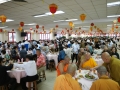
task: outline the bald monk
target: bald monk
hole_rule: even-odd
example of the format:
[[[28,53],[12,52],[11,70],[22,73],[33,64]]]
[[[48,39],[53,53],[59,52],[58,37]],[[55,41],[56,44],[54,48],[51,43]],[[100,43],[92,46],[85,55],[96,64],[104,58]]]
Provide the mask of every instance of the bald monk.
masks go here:
[[[114,57],[115,56],[111,57],[108,52],[103,52],[101,56],[103,61],[104,61],[104,64],[103,64],[107,69],[110,74],[110,77],[114,80],[119,83],[120,86],[120,60]]]
[[[80,68],[83,69],[91,69],[97,67],[97,64],[93,58],[92,58],[90,53],[89,52],[85,52],[87,53],[84,53],[83,57],[84,57],[82,61],[81,60]]]
[[[82,90],[78,82],[72,78],[74,76],[77,69],[77,68],[75,64],[72,64],[68,66],[68,69],[66,74],[61,75],[57,77],[54,85],[54,90]]]
[[[68,56],[65,56],[64,60],[60,61],[56,69],[57,69],[57,76],[62,75],[60,74],[65,74],[67,70],[70,59]]]
[[[108,77],[108,73],[106,68],[104,66],[100,66],[97,70],[99,79],[94,82],[93,83],[90,89],[91,90],[120,90],[119,84],[113,80]]]

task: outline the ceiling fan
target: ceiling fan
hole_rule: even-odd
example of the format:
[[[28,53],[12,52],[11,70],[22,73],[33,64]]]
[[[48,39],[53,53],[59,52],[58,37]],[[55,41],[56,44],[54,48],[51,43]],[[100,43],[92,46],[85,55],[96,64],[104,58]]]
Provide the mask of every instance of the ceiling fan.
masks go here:
[[[11,1],[22,2],[28,2],[25,0],[13,0]]]

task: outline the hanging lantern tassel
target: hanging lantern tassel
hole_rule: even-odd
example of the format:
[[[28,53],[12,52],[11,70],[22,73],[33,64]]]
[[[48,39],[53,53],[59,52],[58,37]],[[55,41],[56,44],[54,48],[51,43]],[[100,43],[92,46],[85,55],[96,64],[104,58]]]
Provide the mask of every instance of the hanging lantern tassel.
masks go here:
[[[23,28],[21,27],[20,26],[18,30],[21,32]]]

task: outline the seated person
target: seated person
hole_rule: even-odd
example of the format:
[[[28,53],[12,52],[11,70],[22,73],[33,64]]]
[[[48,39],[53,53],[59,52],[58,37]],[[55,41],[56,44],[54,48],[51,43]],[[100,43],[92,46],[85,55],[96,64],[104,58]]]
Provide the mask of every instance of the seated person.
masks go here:
[[[77,67],[79,68],[80,67],[81,59],[85,52],[83,48],[81,48],[79,53],[78,56],[78,60]]]
[[[23,62],[23,64],[14,64],[14,67],[17,68],[18,67],[19,68],[23,68],[25,71],[27,76],[23,78],[22,77],[20,83],[21,85],[23,90],[27,90],[26,83],[27,82],[29,82],[34,81],[38,79],[37,70],[35,61],[33,61],[33,59],[31,55],[26,55],[26,62]]]
[[[92,58],[90,53],[88,52],[86,52],[83,57],[84,57],[82,61],[81,62],[80,68],[85,69],[89,69],[97,67],[97,64],[93,58]]]
[[[62,74],[66,73],[70,59],[68,56],[65,56],[64,60],[60,61],[58,64],[56,70],[57,68],[57,76],[61,75]]]
[[[104,66],[100,66],[97,70],[99,78],[99,79],[94,82],[93,83],[90,89],[91,90],[120,90],[119,84],[116,82],[109,78],[107,70]]]
[[[9,90],[16,90],[16,84],[17,86],[16,81],[16,79],[14,78],[10,78],[8,74],[7,75],[7,71],[12,69],[13,67],[13,65],[11,61],[10,60],[10,64],[7,66],[3,66],[2,63],[3,60],[0,56],[0,86],[5,85],[9,85],[7,86],[11,89]]]
[[[42,53],[40,49],[38,49],[36,50],[37,58],[37,70],[38,74],[42,74],[40,73],[46,70],[46,59],[44,55]]]
[[[74,64],[72,64],[68,66],[68,69],[66,74],[58,76],[56,79],[54,86],[54,90],[82,90],[78,82],[72,78],[74,76],[77,69],[76,65]]]
[[[115,57],[119,59],[119,55],[117,51],[117,48],[114,47],[111,49],[112,53],[111,51],[111,56],[115,55],[116,56],[118,57]]]

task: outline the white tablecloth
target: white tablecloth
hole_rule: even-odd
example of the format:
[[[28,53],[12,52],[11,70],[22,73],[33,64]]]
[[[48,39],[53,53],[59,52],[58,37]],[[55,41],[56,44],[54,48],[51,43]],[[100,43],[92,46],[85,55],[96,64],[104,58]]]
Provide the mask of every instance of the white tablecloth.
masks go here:
[[[95,81],[91,81],[84,78],[80,78],[82,79],[78,79],[78,82],[82,84],[82,90],[90,90],[91,85],[92,87],[92,82],[93,82]],[[74,77],[78,77],[79,75],[83,75],[83,76],[89,72],[89,70],[81,70],[80,74],[78,70],[76,72],[76,76]],[[98,78],[97,73],[95,76],[97,80]]]
[[[94,52],[95,53],[100,55],[101,54],[103,50],[101,49],[95,49]]]
[[[27,76],[26,75],[26,74],[24,70],[12,69],[14,70],[8,71],[7,72],[11,78],[16,78],[17,83],[20,83],[20,79]]]
[[[56,67],[58,64],[58,55],[56,54],[47,54],[48,61],[49,60],[54,59]]]

